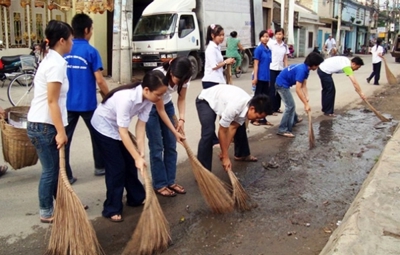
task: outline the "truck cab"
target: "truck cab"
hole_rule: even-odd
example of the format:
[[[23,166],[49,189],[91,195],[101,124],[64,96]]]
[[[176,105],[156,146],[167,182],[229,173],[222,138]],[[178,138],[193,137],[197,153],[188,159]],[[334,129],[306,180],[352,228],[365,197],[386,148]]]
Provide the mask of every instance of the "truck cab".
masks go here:
[[[196,78],[200,71],[201,61],[199,56],[192,52],[198,52],[201,48],[200,32],[199,25],[197,20],[196,13],[191,10],[195,8],[195,1],[185,1],[194,3],[194,6],[186,5],[178,5],[179,1],[166,6],[164,1],[155,0],[144,11],[133,32],[132,52],[132,60],[133,68],[144,69],[152,69],[179,56],[183,56],[188,57],[192,64],[193,73],[191,78]]]

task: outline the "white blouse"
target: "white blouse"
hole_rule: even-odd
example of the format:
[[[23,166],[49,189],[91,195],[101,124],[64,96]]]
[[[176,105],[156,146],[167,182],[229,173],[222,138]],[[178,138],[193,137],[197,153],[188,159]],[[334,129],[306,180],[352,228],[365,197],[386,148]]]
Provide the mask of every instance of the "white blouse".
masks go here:
[[[178,86],[176,85],[173,87],[172,88],[170,84],[168,84],[168,88],[166,92],[163,96],[163,101],[164,105],[168,103],[172,100],[172,93],[173,93],[178,90]],[[163,72],[165,76],[167,73],[167,72],[162,66],[154,69],[152,70],[157,70]],[[188,88],[190,84],[190,81],[182,86],[184,88]]]
[[[205,54],[205,65],[204,76],[202,80],[202,81],[207,82],[214,82],[219,83],[226,84],[223,73],[223,69],[222,67],[215,70],[212,69],[216,67],[216,66],[224,60],[221,51],[220,46],[216,45],[213,41],[210,41],[206,49]]]

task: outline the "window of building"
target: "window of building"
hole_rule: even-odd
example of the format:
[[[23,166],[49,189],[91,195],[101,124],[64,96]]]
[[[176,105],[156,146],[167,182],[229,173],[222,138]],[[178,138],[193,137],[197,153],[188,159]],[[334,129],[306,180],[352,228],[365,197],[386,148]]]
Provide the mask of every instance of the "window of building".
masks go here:
[[[192,15],[182,15],[180,18],[179,22],[179,26],[178,31],[179,38],[183,38],[185,37],[193,31],[194,31],[194,19]]]
[[[309,32],[308,35],[308,48],[313,48],[313,32]]]

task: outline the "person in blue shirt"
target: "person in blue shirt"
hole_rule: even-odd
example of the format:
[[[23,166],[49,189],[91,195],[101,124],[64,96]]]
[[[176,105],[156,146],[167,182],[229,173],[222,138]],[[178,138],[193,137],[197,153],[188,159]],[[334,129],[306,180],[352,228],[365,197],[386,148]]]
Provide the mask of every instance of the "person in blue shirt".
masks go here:
[[[90,121],[97,106],[97,98],[96,83],[99,87],[102,94],[106,95],[109,91],[107,84],[102,73],[103,68],[101,58],[99,53],[89,42],[93,32],[93,21],[87,14],[76,14],[72,20],[72,25],[74,32],[73,46],[71,52],[63,57],[67,62],[67,73],[70,85],[67,97],[68,123],[66,130],[68,138],[68,142],[65,149],[66,153],[66,165],[67,175],[71,184],[77,180],[73,175],[70,165],[70,146],[72,141],[72,137],[78,121],[81,116],[90,132],[92,144],[95,170],[94,173],[96,176],[105,175],[104,163],[100,155],[98,147],[93,137],[93,128]]]
[[[303,120],[298,118],[295,109],[295,104],[294,99],[290,91],[290,87],[294,85],[296,86],[296,93],[301,101],[302,101],[306,112],[310,112],[311,109],[308,103],[309,102],[307,86],[307,79],[309,75],[309,71],[311,70],[315,71],[324,60],[320,54],[312,52],[308,55],[303,63],[290,65],[283,70],[278,76],[276,80],[276,90],[279,94],[285,106],[285,110],[277,134],[286,137],[293,138],[296,136],[292,133],[292,129],[295,124],[300,122]]]
[[[267,30],[262,30],[259,34],[259,38],[260,42],[259,46],[255,49],[254,54],[254,61],[252,85],[256,87],[254,95],[261,95],[259,94],[269,95],[270,68],[270,64],[272,60],[271,50],[268,48],[267,44],[269,40],[269,35]],[[251,121],[252,124],[257,126],[262,125],[268,125],[272,126],[272,123],[268,122],[266,118],[263,119]]]

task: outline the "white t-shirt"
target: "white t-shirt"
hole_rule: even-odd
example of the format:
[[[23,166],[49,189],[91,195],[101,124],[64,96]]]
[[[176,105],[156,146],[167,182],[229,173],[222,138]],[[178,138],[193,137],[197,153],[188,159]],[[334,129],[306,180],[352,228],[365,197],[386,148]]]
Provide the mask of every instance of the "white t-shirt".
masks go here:
[[[225,84],[226,82],[223,75],[223,69],[222,67],[215,70],[213,70],[219,63],[223,62],[223,57],[221,51],[220,46],[216,45],[213,41],[210,41],[206,49],[205,54],[205,65],[204,76],[202,80],[202,81],[206,82],[210,82],[221,83]]]
[[[330,51],[336,44],[336,42],[334,38],[329,39],[329,38],[325,41],[325,45],[327,46],[327,51]]]
[[[68,126],[68,120],[66,104],[67,94],[69,88],[69,84],[67,74],[67,63],[59,53],[50,49],[49,51],[40,64],[37,70],[34,80],[34,95],[28,115],[28,121],[31,122],[54,124],[50,114],[48,102],[48,83],[53,82],[57,82],[61,83],[61,88],[58,103],[61,111],[62,121],[64,126]]]
[[[217,115],[222,117],[219,121],[220,125],[226,128],[234,121],[242,125],[246,119],[248,110],[248,103],[251,98],[244,90],[238,87],[230,85],[223,84],[219,84],[209,88],[203,89],[198,97],[199,99],[207,101],[209,105],[214,111]]]
[[[119,132],[119,127],[128,128],[132,118],[137,115],[139,120],[146,122],[148,121],[150,111],[154,103],[143,98],[143,89],[141,85],[139,85],[132,89],[122,90],[117,92],[104,103],[99,104],[92,117],[91,122],[95,130],[107,137],[117,140],[121,140]]]
[[[335,56],[324,60],[319,66],[320,70],[328,74],[339,73],[344,73],[348,76],[353,74],[353,70],[351,68],[351,60],[344,56]]]
[[[270,39],[267,45],[271,51],[272,55],[272,61],[270,64],[270,70],[280,71],[284,69],[284,59],[285,55],[290,54],[289,49],[287,45],[283,42],[280,44],[275,40]]]
[[[172,88],[170,84],[168,84],[168,88],[166,92],[163,96],[163,101],[164,105],[171,101],[172,99],[172,93],[173,93],[178,90],[178,85],[174,85]],[[167,73],[167,72],[162,66],[154,69],[152,70],[157,70],[163,72],[165,76]],[[190,84],[190,81],[182,86],[184,88],[188,88]]]
[[[382,58],[379,56],[378,55],[379,53],[383,54],[384,50],[382,46],[379,45],[379,46],[376,45],[371,48],[372,58],[372,63],[378,63],[382,61]]]

